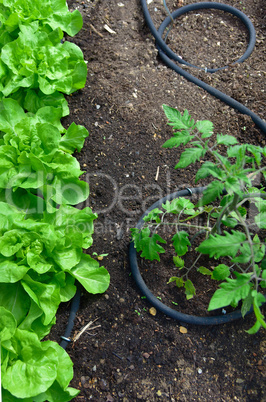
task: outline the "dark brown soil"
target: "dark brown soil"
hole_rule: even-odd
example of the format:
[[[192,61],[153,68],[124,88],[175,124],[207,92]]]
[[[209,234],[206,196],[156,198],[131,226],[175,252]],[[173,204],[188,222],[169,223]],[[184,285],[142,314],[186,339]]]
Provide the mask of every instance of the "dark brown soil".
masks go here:
[[[240,114],[167,68],[158,58],[153,38],[146,26],[139,0],[113,0],[69,0],[70,9],[80,9],[84,19],[84,29],[72,40],[80,46],[88,63],[88,77],[86,87],[69,98],[71,113],[64,121],[66,127],[73,121],[86,127],[90,133],[84,148],[77,157],[85,173],[83,179],[90,182],[91,192],[88,204],[100,215],[95,227],[94,245],[91,252],[108,253],[102,262],[111,274],[111,284],[106,294],[97,296],[83,294],[73,330],[76,335],[86,323],[97,320],[91,325],[99,327],[87,331],[67,349],[74,363],[74,379],[71,386],[81,389],[76,401],[114,402],[119,401],[266,401],[265,379],[266,375],[266,343],[265,330],[251,336],[245,332],[254,322],[253,315],[227,325],[207,327],[187,325],[168,318],[159,312],[154,316],[149,313],[150,306],[140,293],[131,276],[128,260],[129,228],[134,226],[144,211],[156,200],[178,189],[194,186],[195,166],[179,171],[173,170],[182,150],[168,150],[160,147],[172,135],[162,109],[162,104],[177,107],[182,113],[186,108],[195,119],[208,119],[214,122],[216,132],[235,135],[240,141],[265,145],[265,137],[249,117]],[[247,45],[247,33],[245,27],[235,18],[220,12],[199,12],[183,16],[169,35],[169,44],[185,59],[198,65],[213,67],[231,63],[242,55]],[[196,76],[238,100],[263,118],[265,102],[265,46],[263,41],[265,33],[265,6],[263,0],[223,0],[243,11],[252,19],[257,33],[256,46],[251,56],[242,64],[211,75],[201,71],[189,69]],[[50,338],[59,341],[65,330],[69,312],[69,304],[61,307]],[[153,0],[149,6],[152,18],[157,28],[166,15],[161,0]],[[175,9],[181,2],[167,0],[169,10]],[[182,327],[186,327],[188,333],[182,333]],[[114,33],[105,29],[106,24]],[[184,5],[193,1],[184,0]]]

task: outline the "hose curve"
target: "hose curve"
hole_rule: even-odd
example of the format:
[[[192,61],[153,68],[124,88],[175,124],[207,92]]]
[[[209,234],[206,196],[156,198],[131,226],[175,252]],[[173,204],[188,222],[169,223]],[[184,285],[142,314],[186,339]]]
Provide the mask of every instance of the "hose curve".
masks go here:
[[[241,63],[249,57],[253,50],[256,42],[256,33],[253,25],[250,19],[241,11],[231,6],[225,4],[214,2],[204,2],[191,4],[174,11],[171,15],[171,19],[169,15],[163,22],[157,31],[150,16],[146,0],[141,0],[141,4],[146,22],[151,32],[155,39],[159,55],[166,65],[188,80],[189,81],[202,88],[212,95],[243,114],[248,115],[261,130],[266,135],[266,122],[245,106],[239,102],[227,95],[197,78],[176,64],[176,61],[181,64],[199,69],[202,68],[189,63],[174,53],[166,44],[162,37],[165,30],[172,21],[172,18],[175,19],[182,15],[191,11],[202,9],[218,9],[229,13],[239,18],[243,22],[247,29],[249,34],[249,42],[245,53],[236,61],[233,64]],[[210,74],[211,73],[228,68],[228,65],[214,69],[202,69]]]
[[[129,259],[132,275],[140,291],[155,308],[167,316],[177,320],[180,322],[197,325],[218,325],[234,321],[242,317],[241,310],[237,310],[233,312],[223,315],[204,317],[190,315],[182,313],[169,307],[156,298],[147,286],[142,277],[138,266],[137,257],[137,253],[132,240],[129,247]],[[155,208],[160,208],[162,204],[168,200],[170,201],[178,197],[190,196],[193,194],[199,194],[203,192],[206,187],[198,187],[200,188],[185,189],[171,194],[154,203],[142,216],[135,227],[141,229],[144,222],[143,218],[152,210]],[[247,314],[252,312],[254,308],[251,308]]]

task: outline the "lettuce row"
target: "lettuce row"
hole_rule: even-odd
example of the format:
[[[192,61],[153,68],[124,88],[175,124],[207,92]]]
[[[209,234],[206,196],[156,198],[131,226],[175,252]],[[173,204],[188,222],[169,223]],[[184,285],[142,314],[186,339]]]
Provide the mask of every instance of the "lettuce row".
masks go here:
[[[49,341],[41,341],[50,331],[55,322],[55,317],[59,304],[70,300],[76,292],[75,282],[79,281],[89,293],[102,293],[108,288],[110,277],[106,269],[84,251],[92,245],[93,222],[97,217],[88,206],[81,210],[73,206],[86,200],[89,194],[88,184],[79,179],[82,173],[78,161],[71,155],[76,151],[80,151],[88,134],[86,129],[73,123],[65,130],[60,120],[70,112],[63,94],[69,94],[85,86],[87,69],[81,50],[74,44],[63,40],[64,32],[73,37],[82,27],[82,17],[78,11],[69,12],[65,0],[0,0],[0,337],[2,396],[5,401],[43,402],[48,401],[65,402],[74,398],[79,392],[68,386],[73,376],[73,365],[67,353],[56,343]]]

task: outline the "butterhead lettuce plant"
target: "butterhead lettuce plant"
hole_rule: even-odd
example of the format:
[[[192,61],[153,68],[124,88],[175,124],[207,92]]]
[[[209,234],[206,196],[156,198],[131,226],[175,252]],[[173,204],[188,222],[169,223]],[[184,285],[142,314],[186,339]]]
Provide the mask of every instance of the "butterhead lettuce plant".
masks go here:
[[[209,121],[194,121],[186,110],[183,114],[175,109],[164,105],[164,111],[174,131],[173,136],[162,146],[166,148],[177,148],[182,145],[186,146],[175,168],[181,170],[198,161],[202,162],[196,173],[195,182],[209,177],[210,181],[205,188],[199,201],[195,204],[189,199],[182,197],[167,202],[144,217],[144,224],[141,229],[130,229],[136,248],[144,259],[160,261],[160,254],[165,252],[163,245],[168,242],[158,233],[159,228],[169,225],[175,229],[171,239],[174,251],[173,262],[180,274],[171,277],[168,282],[174,282],[180,288],[184,288],[188,300],[197,293],[190,277],[192,270],[197,270],[200,275],[206,275],[219,283],[219,287],[212,296],[208,307],[209,311],[229,306],[236,307],[241,303],[241,311],[243,316],[253,307],[256,318],[255,325],[247,332],[255,334],[261,327],[266,328],[266,323],[260,307],[265,303],[266,273],[265,239],[266,219],[266,192],[263,185],[254,186],[254,179],[260,177],[264,182],[266,175],[265,159],[266,155],[266,147],[247,144],[240,144],[233,135],[213,134],[213,124]],[[206,255],[218,261],[208,267],[199,264],[200,255]],[[193,253],[193,262],[189,264],[187,257]]]

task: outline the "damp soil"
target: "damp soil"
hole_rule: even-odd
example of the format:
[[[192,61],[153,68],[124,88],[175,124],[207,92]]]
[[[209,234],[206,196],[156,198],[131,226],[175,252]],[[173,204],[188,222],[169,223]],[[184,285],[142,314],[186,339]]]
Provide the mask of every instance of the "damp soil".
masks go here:
[[[71,385],[81,391],[75,401],[115,402],[148,401],[266,401],[266,336],[263,330],[252,336],[244,332],[254,324],[254,315],[220,326],[193,326],[170,319],[158,311],[156,315],[149,314],[150,305],[142,296],[131,275],[128,259],[129,228],[134,227],[141,215],[153,202],[174,191],[187,187],[194,187],[195,174],[198,164],[179,171],[174,169],[183,149],[163,149],[162,145],[172,134],[163,112],[162,103],[174,107],[183,112],[186,108],[194,119],[210,119],[214,124],[216,132],[236,136],[239,141],[265,146],[265,137],[249,117],[240,114],[167,68],[158,57],[154,41],[145,23],[139,0],[68,0],[69,8],[81,10],[85,26],[76,37],[67,39],[80,46],[88,63],[88,78],[85,88],[69,97],[70,114],[63,122],[66,128],[73,121],[86,127],[91,132],[82,151],[76,155],[84,172],[83,179],[89,182],[91,193],[87,203],[99,216],[95,228],[94,243],[90,251],[108,255],[101,261],[111,275],[110,287],[105,294],[93,296],[83,292],[73,331],[73,337],[85,325],[92,322],[90,328],[74,343],[70,343],[67,349],[74,364],[74,378]],[[252,55],[242,64],[232,65],[246,50],[248,36],[245,27],[236,18],[219,11],[198,11],[181,17],[168,35],[168,43],[183,59],[202,67],[219,67],[229,63],[229,69],[208,75],[202,70],[186,68],[194,75],[238,100],[263,118],[265,102],[265,5],[263,0],[223,0],[227,4],[237,7],[251,18],[257,34],[256,45]],[[70,307],[68,302],[60,307],[50,338],[59,342],[67,323]],[[153,0],[148,4],[154,23],[158,28],[166,14],[161,0]],[[170,10],[192,2],[189,0],[169,1],[167,3]]]

